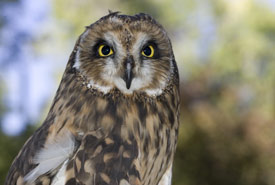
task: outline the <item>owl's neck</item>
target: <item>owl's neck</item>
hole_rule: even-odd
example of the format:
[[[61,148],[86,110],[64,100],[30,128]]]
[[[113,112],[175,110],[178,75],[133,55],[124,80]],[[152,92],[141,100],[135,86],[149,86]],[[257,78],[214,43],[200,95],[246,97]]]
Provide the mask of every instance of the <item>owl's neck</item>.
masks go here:
[[[135,113],[139,112],[141,117],[145,117],[144,113],[147,112],[147,106],[154,107],[162,102],[166,102],[168,97],[169,99],[172,95],[175,98],[173,94],[178,93],[178,91],[175,85],[170,85],[160,96],[149,96],[145,93],[139,93],[135,92],[130,95],[124,94],[119,90],[114,88],[107,93],[105,93],[94,88],[88,88],[83,78],[76,73],[65,73],[55,97],[54,101],[49,114],[55,113],[55,123],[58,124],[57,130],[65,126],[70,128],[79,129],[78,133],[95,130],[100,128],[104,128],[104,130],[112,130],[119,123],[126,122],[125,119],[130,116],[131,112]],[[128,119],[126,123],[130,123]],[[134,123],[134,120],[130,121]]]

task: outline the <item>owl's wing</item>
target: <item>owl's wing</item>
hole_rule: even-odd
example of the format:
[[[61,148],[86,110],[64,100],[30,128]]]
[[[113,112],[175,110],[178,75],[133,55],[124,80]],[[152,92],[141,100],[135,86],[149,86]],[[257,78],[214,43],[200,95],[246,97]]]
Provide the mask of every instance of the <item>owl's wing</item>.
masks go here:
[[[83,139],[80,147],[77,152],[68,165],[67,170],[68,172],[67,177],[68,181],[75,182],[80,184],[95,185],[99,184],[118,185],[126,184],[136,185],[140,185],[140,180],[139,174],[137,170],[138,160],[137,162],[138,155],[137,142],[133,139],[125,141],[121,136],[115,134],[107,136],[103,136],[95,132],[91,132],[86,135]],[[74,167],[74,174],[69,172],[71,172]],[[72,176],[70,179],[70,173]]]
[[[56,136],[52,138],[45,127],[40,127],[26,143],[23,147],[14,161],[7,176],[6,180],[5,185],[24,185],[39,184],[40,182],[43,184],[50,184],[55,175],[62,164],[71,157],[77,145],[73,135],[68,131]]]
[[[27,175],[24,176],[24,180],[30,184],[31,184],[35,181],[40,177],[46,174],[50,174],[54,176],[55,176],[55,170],[59,171],[62,167],[64,163],[66,163],[73,154],[74,150],[75,152],[76,142],[74,136],[68,131],[64,132],[64,133],[48,139],[47,142],[43,148],[37,152],[33,159],[33,163],[36,164],[36,167],[30,171]]]
[[[50,136],[38,130],[25,145],[14,162],[8,175],[5,185],[38,185],[36,184],[51,185],[80,184],[91,185],[103,184],[118,185],[124,184],[139,185],[141,184],[138,170],[138,150],[136,141],[133,138],[126,140],[115,134],[107,136],[105,136],[96,131],[87,133],[81,140],[77,140],[71,132],[67,131],[54,137],[50,138]],[[44,143],[39,146],[39,142]]]

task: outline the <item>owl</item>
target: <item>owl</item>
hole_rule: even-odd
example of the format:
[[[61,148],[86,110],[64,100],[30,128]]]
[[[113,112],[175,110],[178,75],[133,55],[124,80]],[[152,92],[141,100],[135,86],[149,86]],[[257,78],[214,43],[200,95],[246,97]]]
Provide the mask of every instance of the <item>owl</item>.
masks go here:
[[[60,84],[49,112],[44,122],[27,141],[13,162],[6,179],[5,185],[166,185],[171,184],[172,168],[173,159],[176,147],[179,123],[179,78],[177,66],[173,53],[171,43],[164,28],[149,15],[141,13],[133,16],[121,14],[117,12],[111,12],[86,28],[77,41],[68,62]]]

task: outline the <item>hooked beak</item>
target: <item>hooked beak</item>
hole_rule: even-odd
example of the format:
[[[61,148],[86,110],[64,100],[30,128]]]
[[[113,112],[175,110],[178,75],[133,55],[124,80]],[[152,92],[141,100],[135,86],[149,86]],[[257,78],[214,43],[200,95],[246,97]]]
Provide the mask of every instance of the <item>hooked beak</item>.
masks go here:
[[[124,64],[125,68],[125,71],[123,79],[125,81],[127,89],[129,89],[130,88],[133,77],[133,73],[132,70],[134,66],[134,62],[133,57],[128,57],[130,58],[127,58]]]

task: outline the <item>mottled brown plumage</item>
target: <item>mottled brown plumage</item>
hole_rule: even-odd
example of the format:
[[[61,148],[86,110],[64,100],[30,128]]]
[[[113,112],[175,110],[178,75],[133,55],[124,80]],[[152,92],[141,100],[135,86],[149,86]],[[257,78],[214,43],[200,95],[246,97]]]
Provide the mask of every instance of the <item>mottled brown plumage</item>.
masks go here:
[[[72,185],[76,184],[95,185],[101,184],[118,185],[128,184],[135,185],[155,185],[170,184],[171,178],[171,169],[177,141],[179,108],[179,80],[177,68],[169,38],[163,28],[151,16],[144,14],[140,14],[133,16],[121,15],[117,13],[111,13],[88,27],[86,31],[80,36],[71,55],[59,87],[48,115],[43,124],[26,143],[14,161],[6,179],[6,185],[40,184],[47,185]]]

